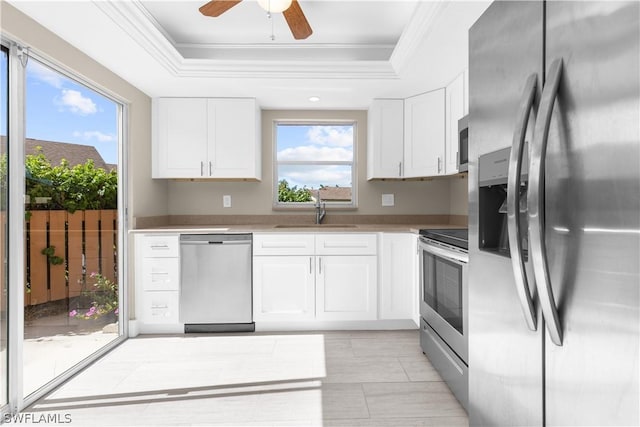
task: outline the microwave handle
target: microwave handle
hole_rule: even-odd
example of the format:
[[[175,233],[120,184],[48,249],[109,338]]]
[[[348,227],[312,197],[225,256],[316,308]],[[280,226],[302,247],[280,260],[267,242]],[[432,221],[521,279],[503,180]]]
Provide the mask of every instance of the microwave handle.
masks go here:
[[[527,126],[535,97],[537,84],[537,74],[533,73],[527,79],[518,110],[510,155],[508,171],[507,194],[507,219],[509,246],[512,267],[518,296],[528,328],[534,332],[537,328],[537,317],[529,287],[524,262],[521,235],[520,212],[520,179]]]
[[[562,58],[553,61],[550,65],[542,95],[534,132],[534,137],[530,160],[529,177],[530,188],[528,213],[529,219],[531,250],[531,255],[537,291],[539,295],[541,308],[549,335],[553,343],[558,346],[562,346],[563,336],[557,309],[550,280],[547,262],[546,247],[544,241],[545,236],[544,219],[544,202],[543,185],[545,165],[545,160],[550,124],[559,84],[562,73]]]

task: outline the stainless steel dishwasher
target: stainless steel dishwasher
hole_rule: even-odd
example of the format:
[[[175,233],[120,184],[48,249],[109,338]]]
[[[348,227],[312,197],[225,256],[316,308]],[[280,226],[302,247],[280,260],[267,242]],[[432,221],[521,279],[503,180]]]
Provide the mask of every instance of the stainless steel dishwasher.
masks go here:
[[[252,234],[183,234],[180,239],[181,278],[180,299],[180,321],[185,324],[185,332],[199,332],[254,331],[255,327],[252,317]]]

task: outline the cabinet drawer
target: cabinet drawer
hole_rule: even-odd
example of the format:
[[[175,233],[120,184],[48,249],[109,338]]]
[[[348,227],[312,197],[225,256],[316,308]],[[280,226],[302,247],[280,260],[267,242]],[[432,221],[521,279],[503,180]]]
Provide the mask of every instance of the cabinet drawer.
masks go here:
[[[179,282],[180,278],[179,271],[179,258],[143,258],[142,273],[143,288],[145,291],[152,290],[179,290]]]
[[[165,235],[159,234],[157,235],[145,235],[139,236],[138,243],[140,246],[140,254],[144,257],[160,257],[164,258],[169,257],[179,257],[179,237],[175,234],[169,234]]]
[[[377,255],[377,234],[344,233],[344,234],[318,234],[316,237],[316,255]]]
[[[160,324],[179,323],[179,291],[146,291],[142,293],[143,301],[141,301],[142,307],[142,322],[148,324]]]
[[[253,239],[253,255],[313,255],[315,238],[314,234],[288,233],[269,233],[267,234],[254,234]]]

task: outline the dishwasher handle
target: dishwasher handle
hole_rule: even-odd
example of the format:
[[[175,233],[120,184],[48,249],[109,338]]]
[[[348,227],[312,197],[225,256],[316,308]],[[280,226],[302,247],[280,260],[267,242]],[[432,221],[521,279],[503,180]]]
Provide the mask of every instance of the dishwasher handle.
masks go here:
[[[219,244],[230,245],[251,245],[252,241],[252,234],[197,234],[189,235],[185,234],[180,236],[180,245],[215,245]]]

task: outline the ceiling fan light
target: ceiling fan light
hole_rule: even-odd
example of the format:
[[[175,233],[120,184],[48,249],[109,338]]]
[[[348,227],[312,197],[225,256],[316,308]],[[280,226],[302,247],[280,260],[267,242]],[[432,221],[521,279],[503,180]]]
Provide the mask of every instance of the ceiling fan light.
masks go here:
[[[278,13],[283,12],[291,6],[292,0],[257,0],[258,4],[266,11],[272,13]]]

